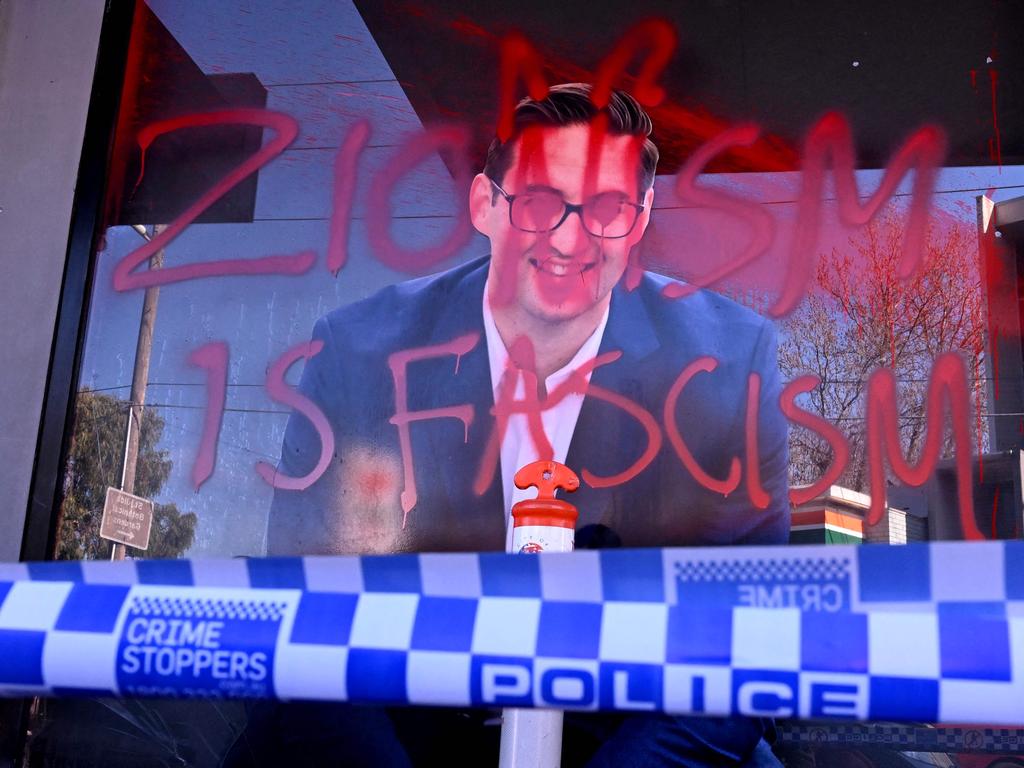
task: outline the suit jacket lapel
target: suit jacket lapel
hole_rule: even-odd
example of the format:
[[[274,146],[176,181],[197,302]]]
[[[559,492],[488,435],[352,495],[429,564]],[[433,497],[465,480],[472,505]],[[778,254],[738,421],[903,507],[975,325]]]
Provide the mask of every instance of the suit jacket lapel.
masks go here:
[[[440,315],[431,335],[431,344],[444,344],[467,334],[477,334],[476,345],[456,361],[452,356],[438,358],[428,374],[429,407],[438,408],[469,404],[474,416],[464,441],[459,439],[462,427],[451,419],[422,422],[412,427],[427,430],[429,454],[421,460],[424,472],[417,472],[418,481],[434,487],[432,496],[446,507],[459,531],[448,533],[459,538],[479,540],[475,548],[503,548],[505,527],[500,467],[495,471],[493,480],[482,495],[475,494],[473,486],[494,422],[490,409],[494,404],[487,347],[482,315],[483,292],[489,261],[485,261],[456,285]]]
[[[635,418],[619,408],[589,393],[584,400],[567,457],[567,465],[581,476],[580,490],[566,498],[580,510],[578,529],[590,524],[603,524],[615,528],[616,509],[622,507],[622,497],[628,488],[630,497],[642,492],[643,486],[650,485],[651,472],[647,471],[628,484],[607,488],[595,488],[582,479],[584,468],[597,476],[607,476],[621,472],[638,459],[645,447],[627,439],[625,435],[635,434]],[[613,290],[608,322],[598,354],[620,351],[621,358],[595,369],[590,384],[630,399],[658,418],[645,384],[649,379],[645,374],[651,363],[650,356],[659,348],[660,344],[640,291],[627,291],[620,285]]]

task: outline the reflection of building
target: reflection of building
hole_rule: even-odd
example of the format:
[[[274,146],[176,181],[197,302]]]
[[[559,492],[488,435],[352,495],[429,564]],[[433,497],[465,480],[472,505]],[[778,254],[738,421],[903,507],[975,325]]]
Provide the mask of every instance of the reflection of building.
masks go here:
[[[985,361],[987,415],[990,450],[1003,451],[1024,447],[1024,421],[1021,416],[1024,411],[1024,347],[1022,343],[1022,290],[1021,277],[1024,273],[1024,196],[996,203],[986,195],[978,199],[978,214],[980,258],[988,324]]]
[[[867,542],[897,544],[926,540],[928,536],[928,523],[924,510],[913,505],[890,506],[885,516],[875,525],[867,526],[865,519],[870,503],[870,496],[833,484],[826,493],[793,509],[790,542],[796,544],[857,544]]]
[[[972,470],[972,491],[975,523],[985,538],[1002,539],[1020,539],[1024,533],[1024,455],[1019,448],[973,457]],[[947,459],[939,462],[926,486],[929,523],[929,538],[933,540],[955,540],[963,538],[956,474],[955,459]]]
[[[989,453],[974,457],[972,467],[973,505],[976,526],[986,538],[1010,539],[1024,536],[1024,398],[1024,282],[1024,196],[996,202],[985,194],[977,198],[979,249],[987,322],[985,365],[986,387],[984,409]],[[954,540],[964,537],[958,501],[955,459],[947,459],[940,462],[924,488],[929,509],[929,539]]]

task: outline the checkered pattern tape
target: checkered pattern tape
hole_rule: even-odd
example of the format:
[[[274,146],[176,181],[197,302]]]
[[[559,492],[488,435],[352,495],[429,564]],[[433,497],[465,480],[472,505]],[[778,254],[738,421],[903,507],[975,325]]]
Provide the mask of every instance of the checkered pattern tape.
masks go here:
[[[806,723],[786,722],[777,724],[779,742],[788,745],[828,746],[849,745],[863,746],[868,745],[898,748],[919,752],[962,753],[1017,754],[1024,748],[1024,730],[1017,728],[998,728],[986,727],[970,728],[915,726],[892,724],[840,724],[821,722]]]
[[[676,573],[681,582],[749,582],[782,581],[800,582],[825,579],[832,580],[848,577],[851,561],[849,557],[808,558],[775,557],[750,561],[720,559],[704,561],[684,561],[676,564]]]
[[[255,603],[243,600],[223,600],[193,599],[178,597],[155,597],[137,596],[132,599],[129,610],[129,615],[163,616],[171,618],[190,618],[267,620],[274,621],[280,620],[286,604],[282,602],[265,602]]]
[[[617,709],[813,718],[863,718],[925,722],[1024,722],[1024,550],[1016,543],[991,544],[672,550],[607,550],[548,555],[456,554],[210,561],[28,564],[26,572],[0,581],[0,689],[12,696],[39,693],[303,698],[421,704]]]

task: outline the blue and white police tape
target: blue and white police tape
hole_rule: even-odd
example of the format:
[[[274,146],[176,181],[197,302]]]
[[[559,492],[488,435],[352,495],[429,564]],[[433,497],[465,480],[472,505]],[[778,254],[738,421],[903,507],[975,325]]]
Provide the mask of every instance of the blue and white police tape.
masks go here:
[[[603,709],[948,722],[1024,723],[1024,541],[917,545],[583,551],[549,555],[459,554],[263,559],[40,563],[0,565],[0,694],[11,695],[262,697],[424,704]]]

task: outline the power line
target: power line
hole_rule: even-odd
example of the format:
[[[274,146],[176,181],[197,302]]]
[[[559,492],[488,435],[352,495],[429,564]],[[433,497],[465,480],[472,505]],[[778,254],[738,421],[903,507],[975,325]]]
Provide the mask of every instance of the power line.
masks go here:
[[[1024,412],[997,412],[995,413],[983,412],[976,416],[981,418],[1002,417],[1024,417]],[[827,421],[831,422],[848,421],[865,421],[867,416],[854,416],[832,417],[819,414]],[[920,415],[903,415],[897,416],[897,421],[926,420],[930,417],[924,414]],[[976,414],[971,414],[973,418]]]
[[[250,413],[263,414],[290,415],[292,411],[285,411],[269,409],[260,409],[229,407],[225,407],[222,412],[229,413]],[[200,406],[160,403],[145,403],[140,406],[147,408],[181,409],[190,410],[206,410],[207,406]]]
[[[935,190],[932,195],[949,194],[960,194],[972,192],[983,192],[1012,189],[1024,189],[1024,184],[1011,185],[943,190]],[[706,208],[702,206],[681,205],[683,206],[655,206],[653,210],[673,210]],[[757,204],[766,205],[797,204],[800,198],[796,199],[763,201]],[[914,192],[896,192],[889,196],[893,198],[913,196]],[[838,198],[823,198],[820,202],[836,202]],[[872,196],[871,194],[858,194],[858,199],[866,199]]]
[[[341,81],[326,81],[291,83],[261,83],[265,88],[309,87],[321,85],[353,85],[370,84],[391,83],[402,84],[395,78],[388,78],[386,79],[376,79]]]
[[[959,194],[971,192],[983,192],[999,190],[1024,189],[1024,184],[1003,186],[940,190],[935,191],[933,195]],[[253,222],[294,222],[328,221],[330,217],[314,217],[262,217],[254,218]],[[429,214],[425,215],[393,215],[388,218],[392,220],[419,219],[449,219],[455,216],[451,214]],[[684,210],[695,210],[706,209],[708,206],[682,205],[675,206],[666,205],[654,207],[653,211]],[[788,199],[790,200],[752,201],[760,205],[781,205],[798,203],[800,199]],[[912,196],[912,192],[899,192],[891,194],[892,198]],[[866,194],[859,194],[857,199],[867,199],[872,195]],[[822,202],[836,202],[836,198],[823,198]],[[365,217],[352,217],[353,220],[361,220]]]
[[[148,382],[147,387],[159,386],[172,387],[205,387],[206,383],[192,382]],[[130,385],[117,385],[113,386],[98,388],[90,387],[79,392],[81,393],[90,393],[103,392],[126,389],[130,389]],[[264,387],[265,383],[227,383],[226,387]],[[140,403],[144,407],[147,403]]]
[[[845,384],[850,385],[866,383],[870,380],[870,376],[860,379],[822,379],[820,386],[831,384]],[[900,384],[925,383],[929,383],[931,378],[904,378],[896,377],[895,381]],[[978,377],[969,377],[969,383],[984,381],[994,381],[994,377],[983,376]],[[888,370],[883,368],[882,370]]]
[[[220,435],[218,435],[217,445],[218,449],[225,446],[232,449],[242,451],[261,458],[273,463],[280,460],[280,455],[270,455],[241,445],[233,441],[227,440]],[[201,438],[201,433],[193,430],[188,429],[182,426],[180,432]]]
[[[329,146],[313,146],[291,147],[283,151],[285,152],[306,151],[320,151],[337,150],[341,147],[337,145],[331,145]],[[371,144],[366,146],[362,149],[379,149],[396,147],[401,145],[393,144]]]
[[[146,387],[167,387],[202,388],[208,386],[202,382],[149,382]],[[105,387],[90,387],[80,390],[79,394],[95,393],[129,389],[131,385],[113,385]],[[860,379],[823,379],[820,385],[835,384],[855,384],[864,383],[870,380],[870,376]],[[264,388],[266,383],[259,383],[227,383],[226,386],[230,388]],[[895,381],[900,384],[911,383],[929,383],[931,378],[913,378],[895,377]],[[995,381],[995,377],[987,376],[969,377],[969,382],[982,381]],[[148,403],[139,403],[144,407]]]
[[[280,415],[290,416],[293,412],[281,410],[229,407],[225,407],[223,412]],[[207,406],[160,403],[144,403],[141,407],[190,410],[206,410]],[[982,412],[979,416],[983,418],[996,417],[1024,417],[1024,412]],[[821,414],[827,421],[861,421],[866,420],[867,416],[853,416],[831,417]],[[926,415],[897,416],[897,420],[917,420],[930,418]],[[125,406],[134,405],[127,401],[122,401]]]
[[[320,217],[307,217],[298,216],[294,217],[254,217],[251,222],[303,222],[328,221],[328,218]],[[423,219],[427,220],[442,219],[450,219],[455,218],[455,214],[409,214],[407,215],[391,215],[388,221],[401,220],[416,220]],[[366,220],[364,216],[352,216],[351,221],[359,221]]]

